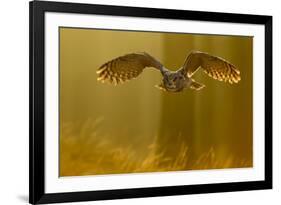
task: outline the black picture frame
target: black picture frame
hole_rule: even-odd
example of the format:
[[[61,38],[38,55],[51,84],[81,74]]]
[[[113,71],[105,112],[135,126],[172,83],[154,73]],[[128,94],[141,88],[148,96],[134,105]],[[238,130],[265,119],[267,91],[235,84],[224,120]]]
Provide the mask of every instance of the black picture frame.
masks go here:
[[[30,64],[30,91],[30,114],[30,126],[29,130],[30,134],[29,153],[30,151],[29,164],[29,202],[33,204],[84,201],[114,199],[146,197],[191,194],[249,190],[272,189],[272,16],[238,14],[207,12],[146,8],[84,4],[40,1],[32,1],[29,5],[30,18],[29,21],[30,28],[29,32],[30,52],[29,58]],[[258,24],[265,26],[265,92],[265,158],[265,180],[261,181],[253,181],[229,183],[206,184],[144,188],[124,189],[100,191],[89,191],[65,193],[45,193],[45,173],[44,156],[45,150],[44,143],[45,95],[44,68],[45,61],[44,56],[44,44],[45,20],[44,16],[45,12],[79,13],[84,14],[91,14],[121,16],[144,17],[170,19],[195,20],[200,21],[237,23]]]

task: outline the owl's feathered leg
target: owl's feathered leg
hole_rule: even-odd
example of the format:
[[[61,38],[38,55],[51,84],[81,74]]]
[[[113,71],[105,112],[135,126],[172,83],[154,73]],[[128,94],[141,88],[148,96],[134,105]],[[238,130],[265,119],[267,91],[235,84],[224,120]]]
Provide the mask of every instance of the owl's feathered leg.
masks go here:
[[[191,79],[191,83],[189,84],[189,88],[196,90],[199,90],[205,87],[205,85],[197,82],[195,80]]]
[[[155,87],[163,91],[167,91],[162,82],[161,84],[157,85],[155,85]]]

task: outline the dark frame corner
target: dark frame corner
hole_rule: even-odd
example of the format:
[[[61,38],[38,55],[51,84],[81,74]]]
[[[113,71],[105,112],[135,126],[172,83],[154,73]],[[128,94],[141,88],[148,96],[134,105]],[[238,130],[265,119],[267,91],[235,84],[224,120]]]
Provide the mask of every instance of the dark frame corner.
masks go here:
[[[82,201],[114,199],[146,197],[173,195],[207,193],[237,191],[267,189],[272,189],[272,16],[222,13],[194,11],[142,8],[133,7],[111,6],[84,4],[38,1],[33,1],[29,3],[29,39],[30,83],[29,90],[30,94],[29,99],[30,103],[29,112],[30,133],[29,148],[30,155],[29,160],[29,202],[33,204]],[[123,16],[145,17],[156,18],[174,19],[229,22],[238,23],[259,24],[265,26],[265,137],[265,181],[257,181],[230,183],[214,184],[192,185],[162,187],[129,189],[100,191],[77,192],[69,193],[56,193],[50,194],[45,193],[45,183],[44,178],[45,174],[44,159],[44,103],[44,62],[44,16],[45,12],[58,12],[96,14]]]

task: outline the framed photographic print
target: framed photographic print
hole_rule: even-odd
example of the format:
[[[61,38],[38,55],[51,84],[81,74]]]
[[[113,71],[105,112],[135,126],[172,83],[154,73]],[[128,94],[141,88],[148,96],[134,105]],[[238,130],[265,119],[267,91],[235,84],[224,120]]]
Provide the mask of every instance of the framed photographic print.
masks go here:
[[[30,5],[30,204],[130,198],[265,189],[272,189],[272,17],[268,16],[190,11],[67,3],[32,1]]]

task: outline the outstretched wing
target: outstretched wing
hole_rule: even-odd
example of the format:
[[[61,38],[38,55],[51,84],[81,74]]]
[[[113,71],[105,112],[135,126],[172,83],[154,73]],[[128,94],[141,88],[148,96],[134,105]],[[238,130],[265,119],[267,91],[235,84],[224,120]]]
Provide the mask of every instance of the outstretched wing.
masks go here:
[[[184,65],[182,69],[183,73],[189,77],[190,77],[201,67],[205,73],[206,73],[211,77],[220,81],[223,81],[231,83],[238,83],[241,79],[240,75],[240,71],[233,65],[225,60],[221,58],[210,55],[206,53],[200,52],[192,52],[186,59]]]
[[[104,82],[104,81],[108,81],[111,83],[116,84],[130,80],[137,77],[143,70],[144,68],[148,67],[152,67],[157,69],[160,70],[162,66],[163,65],[154,58],[147,53],[143,52],[144,53],[133,53],[122,56],[114,59],[102,65],[97,71],[98,76],[97,80]]]

